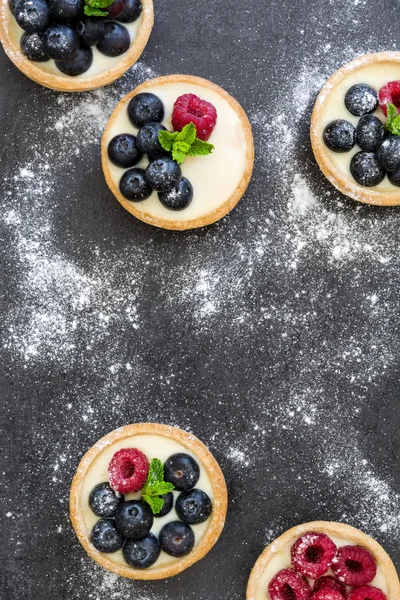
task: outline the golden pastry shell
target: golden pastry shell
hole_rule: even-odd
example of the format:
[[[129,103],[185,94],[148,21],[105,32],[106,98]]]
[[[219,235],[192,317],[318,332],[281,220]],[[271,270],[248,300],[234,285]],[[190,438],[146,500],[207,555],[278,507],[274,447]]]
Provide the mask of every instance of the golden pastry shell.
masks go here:
[[[13,18],[7,1],[0,3],[0,40],[6,53],[15,66],[29,78],[45,87],[62,92],[81,92],[99,88],[111,83],[123,75],[139,58],[147,43],[153,27],[154,17],[153,0],[142,0],[142,11],[141,22],[136,36],[127,52],[121,56],[119,61],[111,68],[95,75],[86,77],[82,76],[78,78],[60,74],[49,73],[35,63],[24,56],[18,44],[10,33],[8,25],[9,19]]]
[[[252,175],[254,160],[254,147],[251,126],[244,110],[238,102],[227,92],[219,86],[205,79],[189,75],[170,75],[149,80],[139,86],[120,101],[111,116],[102,138],[101,151],[103,171],[108,185],[113,194],[125,209],[139,219],[151,225],[170,230],[186,230],[206,226],[219,220],[231,211],[243,196],[249,184]],[[112,177],[108,155],[108,144],[110,137],[109,131],[121,111],[126,110],[131,98],[144,91],[149,87],[166,84],[173,82],[194,84],[211,89],[223,97],[235,111],[239,117],[245,138],[246,150],[246,161],[244,174],[239,185],[231,196],[221,205],[214,210],[196,219],[180,220],[156,218],[140,209],[136,204],[125,199]]]
[[[332,161],[323,140],[322,116],[326,101],[333,89],[348,75],[366,67],[376,65],[400,65],[400,52],[382,52],[364,55],[345,65],[333,74],[323,87],[317,98],[312,114],[310,134],[313,152],[320,169],[331,183],[343,194],[357,201],[378,206],[392,206],[400,204],[400,191],[382,191],[361,186],[349,176],[345,175]]]
[[[323,533],[329,536],[335,536],[347,540],[349,544],[357,545],[363,547],[371,553],[378,565],[387,583],[388,591],[387,600],[399,600],[400,596],[400,585],[399,578],[393,563],[389,556],[379,543],[369,536],[358,529],[346,524],[333,522],[321,521],[316,521],[297,526],[287,531],[268,546],[262,553],[257,560],[253,568],[249,579],[246,596],[247,600],[254,600],[260,578],[269,563],[279,550],[287,546],[291,547],[298,538],[308,532],[318,532]],[[268,598],[267,590],[266,592],[266,598]]]
[[[219,464],[208,449],[198,438],[178,428],[161,424],[149,423],[140,423],[125,426],[113,431],[98,441],[83,457],[73,478],[70,493],[70,516],[72,524],[80,542],[88,554],[100,565],[107,570],[123,577],[140,580],[153,580],[171,577],[183,571],[204,557],[216,543],[223,529],[227,510],[227,490],[225,480]],[[175,440],[194,454],[199,459],[209,475],[213,488],[214,495],[213,508],[208,528],[203,538],[190,554],[169,564],[148,569],[135,569],[128,566],[117,565],[106,554],[98,552],[90,542],[86,532],[86,527],[79,509],[81,489],[87,472],[90,466],[106,447],[118,441],[138,435],[157,435]]]

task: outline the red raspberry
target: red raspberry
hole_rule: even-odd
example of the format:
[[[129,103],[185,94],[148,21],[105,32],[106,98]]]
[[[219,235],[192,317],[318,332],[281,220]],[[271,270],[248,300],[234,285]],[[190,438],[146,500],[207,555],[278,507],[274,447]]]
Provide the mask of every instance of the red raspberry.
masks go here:
[[[198,138],[204,141],[208,140],[216,124],[217,118],[217,112],[215,107],[210,103],[193,94],[184,94],[177,99],[174,105],[172,115],[172,124],[175,131],[181,131],[185,125],[193,122],[196,127]]]
[[[346,588],[344,584],[331,576],[325,576],[320,578],[315,582],[314,589],[314,593],[327,588],[333,590],[337,591],[344,596],[346,596]]]
[[[377,566],[374,559],[370,553],[362,547],[356,546],[343,546],[338,551],[337,555],[333,561],[332,568],[337,578],[346,585],[357,586],[362,586],[368,584],[375,578],[377,570]]]
[[[387,104],[390,103],[395,105],[400,113],[400,81],[392,81],[387,84],[380,89],[378,95],[379,101],[381,108],[385,115],[387,115]]]
[[[110,486],[116,491],[123,494],[135,493],[142,489],[147,479],[149,467],[148,461],[146,457],[140,450],[134,448],[132,449],[121,449],[114,454],[109,464],[108,471]]]
[[[292,547],[291,552],[291,561],[294,568],[304,576],[315,579],[327,573],[337,552],[337,547],[327,535],[321,533],[309,532],[299,538]]]
[[[366,585],[358,588],[353,589],[348,596],[348,600],[387,600],[386,595],[379,589],[375,587]]]
[[[317,592],[312,595],[312,600],[344,600],[344,596],[338,591],[327,587]]]
[[[271,600],[308,600],[311,596],[311,588],[307,581],[293,569],[283,569],[270,581],[268,588],[268,592]]]

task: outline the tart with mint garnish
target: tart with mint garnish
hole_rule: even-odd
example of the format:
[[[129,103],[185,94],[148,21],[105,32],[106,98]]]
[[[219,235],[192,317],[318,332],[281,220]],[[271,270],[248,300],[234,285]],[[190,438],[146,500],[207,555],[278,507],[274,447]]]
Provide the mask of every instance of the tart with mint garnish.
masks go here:
[[[90,556],[104,568],[118,575],[133,579],[160,579],[172,576],[184,570],[205,556],[218,539],[224,525],[227,507],[227,492],[224,477],[218,464],[210,452],[196,437],[177,428],[158,424],[146,423],[125,426],[112,432],[97,442],[83,457],[73,479],[70,495],[70,513],[72,524],[81,543]]]
[[[119,77],[135,63],[146,45],[154,20],[152,0],[6,0],[0,6],[0,39],[5,51],[17,67],[30,78],[46,87],[62,91],[83,91],[98,88],[110,83]]]
[[[315,157],[323,173],[342,193],[358,201],[378,205],[400,205],[400,52],[383,52],[363,56],[338,70],[327,82],[320,93],[314,107],[311,126],[311,140]]]
[[[254,155],[251,127],[243,109],[226,91],[204,79],[183,75],[172,75],[147,81],[121,100],[111,116],[102,139],[102,166],[108,186],[125,209],[141,220],[153,225],[167,229],[184,230],[208,225],[225,216],[238,202],[246,190],[252,174]]]
[[[257,560],[250,576],[247,591],[247,600],[324,600],[397,600],[400,596],[400,582],[392,561],[383,548],[373,539],[354,527],[340,523],[317,521],[295,527],[286,532],[267,547]]]

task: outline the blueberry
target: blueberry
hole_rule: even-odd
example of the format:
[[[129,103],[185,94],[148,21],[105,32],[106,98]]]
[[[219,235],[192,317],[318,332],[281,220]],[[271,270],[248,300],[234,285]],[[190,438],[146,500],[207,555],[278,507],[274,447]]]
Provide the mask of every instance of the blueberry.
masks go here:
[[[49,11],[47,3],[45,0],[18,0],[14,5],[14,16],[19,26],[28,33],[42,33],[46,28],[49,21]]]
[[[392,135],[386,138],[380,146],[377,151],[377,157],[378,161],[382,168],[388,171],[392,172],[396,171],[400,169],[400,137]]]
[[[400,168],[399,170],[392,172],[388,172],[388,177],[390,182],[394,185],[400,187]]]
[[[382,123],[376,116],[370,115],[366,115],[361,117],[358,123],[356,131],[356,142],[361,149],[368,152],[372,152],[376,151],[384,139],[385,131],[384,125]]]
[[[21,44],[21,49],[24,55],[30,60],[36,62],[45,62],[50,60],[49,56],[45,53],[41,37],[36,33],[29,34],[25,32],[22,36],[20,44]]]
[[[127,134],[121,134],[116,136],[109,142],[108,149],[108,156],[112,163],[122,168],[127,168],[132,167],[140,161],[143,155],[137,148],[135,135]]]
[[[63,23],[77,19],[83,14],[84,4],[84,0],[48,0],[51,18],[55,21]]]
[[[187,178],[183,177],[178,184],[178,186],[166,192],[159,192],[158,196],[161,203],[165,208],[178,211],[187,208],[190,204],[193,198],[193,188],[191,184]]]
[[[111,519],[100,519],[94,526],[91,534],[90,541],[97,550],[104,553],[112,553],[121,549],[124,543],[125,539],[117,530],[114,521]]]
[[[345,96],[345,105],[348,111],[355,116],[362,116],[374,112],[379,104],[377,92],[367,84],[356,84],[348,90]]]
[[[155,517],[159,518],[165,516],[172,510],[174,501],[174,497],[172,492],[171,492],[160,497],[164,500],[164,504],[160,512],[154,515]]]
[[[157,560],[160,554],[161,550],[160,544],[157,538],[154,534],[150,533],[143,538],[136,540],[128,539],[123,548],[123,555],[126,561],[131,567],[141,569],[147,568],[153,565]]]
[[[158,139],[159,132],[166,130],[165,126],[158,122],[150,122],[143,126],[139,131],[137,135],[137,145],[140,151],[146,154],[154,160],[167,154],[166,152],[162,147]]]
[[[149,532],[153,524],[153,514],[149,505],[143,501],[139,500],[130,500],[119,505],[115,515],[115,523],[118,531],[124,536],[131,539],[137,539],[145,537]]]
[[[116,511],[120,503],[123,502],[124,498],[121,494],[113,490],[108,482],[103,482],[95,486],[91,492],[89,498],[89,504],[93,513],[101,517],[114,517]]]
[[[127,0],[125,9],[118,17],[118,21],[125,23],[131,23],[138,19],[142,11],[141,0]]]
[[[115,22],[105,22],[105,30],[103,38],[97,45],[99,51],[107,56],[114,57],[119,56],[127,51],[130,46],[131,40],[129,32],[123,25]]]
[[[193,489],[182,493],[178,496],[175,507],[178,517],[184,522],[191,525],[201,523],[208,519],[212,511],[212,502],[208,495],[203,491],[199,489]]]
[[[181,169],[177,162],[176,162],[170,158],[159,158],[149,163],[145,172],[145,179],[148,185],[160,192],[167,191],[176,187],[181,179],[182,173]]]
[[[84,42],[89,46],[97,45],[102,39],[104,35],[105,31],[105,26],[103,21],[97,17],[89,18],[91,17],[85,17],[78,22],[76,26],[76,30]]]
[[[375,153],[367,152],[359,152],[352,158],[350,166],[350,171],[356,182],[365,187],[372,187],[377,185],[382,182],[385,176],[385,170],[380,166]]]
[[[345,120],[336,120],[328,124],[323,133],[323,138],[326,145],[332,151],[340,153],[347,152],[353,148],[355,144],[355,127],[349,122]]]
[[[161,122],[164,117],[164,107],[162,101],[155,95],[151,93],[140,93],[132,98],[128,106],[128,116],[133,125],[140,129],[143,126],[151,122]]]
[[[70,76],[77,76],[82,74],[86,72],[91,67],[93,60],[93,53],[90,47],[81,46],[78,51],[75,57],[69,60],[61,61],[56,61],[56,65],[59,70],[63,73]]]
[[[160,531],[159,537],[161,549],[168,554],[175,557],[182,557],[190,553],[194,546],[195,540],[195,536],[193,531],[189,525],[180,521],[173,521],[166,524]]]
[[[46,30],[43,36],[43,46],[45,51],[50,57],[57,61],[70,60],[77,55],[79,48],[79,36],[72,28],[66,25],[55,25]]]
[[[164,477],[165,481],[172,483],[177,491],[187,491],[195,487],[200,475],[200,469],[198,463],[190,455],[183,453],[177,453],[168,458],[164,465]]]
[[[110,19],[114,19],[118,17],[125,10],[126,6],[126,0],[113,0],[113,1],[110,6],[107,7],[108,17]]]
[[[124,197],[131,201],[142,201],[147,199],[152,194],[152,188],[147,183],[145,179],[145,173],[144,169],[134,168],[125,172],[120,181],[120,191]]]

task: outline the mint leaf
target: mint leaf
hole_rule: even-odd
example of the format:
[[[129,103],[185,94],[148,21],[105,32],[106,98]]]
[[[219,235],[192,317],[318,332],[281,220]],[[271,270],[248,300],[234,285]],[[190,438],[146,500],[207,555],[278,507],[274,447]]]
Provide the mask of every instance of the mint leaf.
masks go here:
[[[157,496],[156,497],[152,497],[147,495],[142,495],[142,499],[149,504],[153,513],[154,514],[158,514],[160,513],[162,509],[164,504],[164,500],[161,498]]]
[[[181,164],[187,156],[204,156],[210,154],[214,149],[213,145],[203,141],[196,137],[197,131],[193,121],[184,127],[180,132],[176,132],[160,131],[158,138],[163,149],[172,153],[172,158],[179,164]],[[93,2],[97,0],[89,0]]]
[[[400,116],[397,109],[395,105],[388,103],[387,106],[387,114],[386,129],[390,132],[395,135],[400,135]]]
[[[108,11],[99,10],[110,6],[114,0],[85,0],[85,4],[84,11],[85,15],[90,16],[96,16],[103,17],[108,15]]]
[[[203,141],[198,138],[196,138],[196,139],[192,145],[188,153],[189,156],[204,156],[210,154],[211,154],[215,147],[211,144]]]
[[[164,149],[169,152],[172,151],[174,141],[178,135],[178,132],[171,132],[164,130],[163,130],[159,132],[159,134],[158,139],[163,149]]]
[[[142,499],[149,504],[152,510],[153,514],[157,514],[161,511],[165,501],[159,497],[172,491],[174,488],[173,484],[164,481],[164,467],[162,462],[157,458],[151,460],[147,479],[145,485],[142,490]]]

